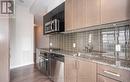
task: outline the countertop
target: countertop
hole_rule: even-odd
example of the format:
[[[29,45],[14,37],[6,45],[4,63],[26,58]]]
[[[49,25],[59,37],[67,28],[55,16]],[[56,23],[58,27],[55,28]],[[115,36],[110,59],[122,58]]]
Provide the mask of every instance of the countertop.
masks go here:
[[[51,49],[43,48],[39,48],[42,53],[42,51],[45,52],[59,54],[66,56],[77,58],[79,60],[89,61],[92,62],[105,65],[111,66],[117,68],[126,70],[130,71],[130,61],[120,60],[117,61],[115,58],[106,57],[102,56],[103,54],[103,53],[99,55],[98,53],[87,53],[83,52],[85,53],[77,52],[73,52],[64,50],[56,49],[55,50]]]

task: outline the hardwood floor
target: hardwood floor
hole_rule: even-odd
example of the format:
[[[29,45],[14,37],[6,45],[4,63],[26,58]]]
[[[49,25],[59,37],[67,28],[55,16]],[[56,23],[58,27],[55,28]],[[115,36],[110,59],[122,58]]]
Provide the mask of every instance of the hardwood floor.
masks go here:
[[[33,65],[28,65],[30,66],[27,66],[15,69],[11,70],[11,75],[10,79],[11,81],[9,82],[52,82],[47,78],[48,77],[38,71]]]

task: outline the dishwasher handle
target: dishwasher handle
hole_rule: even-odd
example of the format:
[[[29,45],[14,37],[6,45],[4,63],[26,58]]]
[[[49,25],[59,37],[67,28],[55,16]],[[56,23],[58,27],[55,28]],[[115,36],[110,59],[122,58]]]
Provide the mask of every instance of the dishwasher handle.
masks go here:
[[[54,57],[53,59],[57,60],[58,61],[64,62],[64,57]]]

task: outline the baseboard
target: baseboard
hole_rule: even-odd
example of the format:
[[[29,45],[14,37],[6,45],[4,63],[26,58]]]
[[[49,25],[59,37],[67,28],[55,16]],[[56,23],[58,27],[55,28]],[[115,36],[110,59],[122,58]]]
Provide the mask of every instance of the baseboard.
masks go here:
[[[27,63],[29,64],[24,64],[11,67],[9,68],[11,69],[15,69],[21,67],[31,65],[35,63]]]

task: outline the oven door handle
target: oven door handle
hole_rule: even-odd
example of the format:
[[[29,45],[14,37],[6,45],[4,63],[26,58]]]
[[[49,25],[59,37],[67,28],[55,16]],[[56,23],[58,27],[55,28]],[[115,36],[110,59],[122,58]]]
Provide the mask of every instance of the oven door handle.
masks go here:
[[[45,61],[49,61],[49,59],[48,58],[44,58],[43,56],[42,60]]]
[[[49,61],[49,59],[45,58],[44,61]]]

